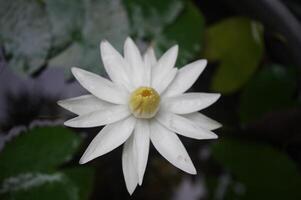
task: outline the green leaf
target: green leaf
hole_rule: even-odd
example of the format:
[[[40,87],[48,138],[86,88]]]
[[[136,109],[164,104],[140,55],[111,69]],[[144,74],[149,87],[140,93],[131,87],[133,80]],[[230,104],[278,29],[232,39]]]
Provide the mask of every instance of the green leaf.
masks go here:
[[[240,195],[241,199],[253,200],[256,199],[272,199],[276,200],[291,199],[301,199],[300,184],[301,186],[301,177],[296,165],[283,153],[266,144],[229,139],[224,139],[212,147],[213,157],[227,169],[234,177],[238,181],[245,187],[245,193]]]
[[[93,168],[89,167],[78,167],[74,168],[71,168],[64,170],[64,172],[72,182],[76,185],[79,190],[79,196],[81,200],[89,199],[89,195],[91,194],[93,186],[94,170]]]
[[[51,44],[51,38],[49,22],[48,18],[42,6],[35,0],[29,0],[25,1],[21,0],[16,0],[10,1],[4,0],[0,0],[0,43],[4,48],[5,52],[9,58],[9,66],[20,73],[30,74],[38,70],[45,62],[46,57]]]
[[[60,54],[50,60],[48,65],[52,67],[63,67],[66,69],[65,72],[66,77],[72,77],[71,71],[71,67],[78,66],[76,67],[84,68],[90,71],[94,72],[98,74],[104,74],[104,69],[103,69],[101,60],[100,55],[99,48],[95,46],[90,46],[82,43],[76,42],[75,42],[64,51]]]
[[[178,67],[182,67],[182,66],[200,55],[202,48],[204,33],[204,18],[201,13],[196,6],[191,3],[187,2],[185,7],[182,13],[178,17],[174,23],[166,27],[162,33],[158,35],[154,39],[155,47],[158,47],[158,49],[161,54],[173,45],[179,44],[179,54],[177,64]]]
[[[76,186],[65,174],[56,172],[58,173],[47,174],[43,173],[31,173],[21,174],[15,177],[10,178],[5,180],[1,186],[0,195],[1,199],[6,200],[31,200],[35,199],[50,200],[56,199],[57,200],[80,200],[79,190]]]
[[[293,104],[293,97],[295,93],[296,89],[296,73],[292,69],[277,65],[270,65],[262,69],[247,85],[241,96],[239,111],[240,118],[242,122],[248,122],[256,119],[263,116],[267,112],[273,111],[287,107]]]
[[[85,42],[89,44],[97,47],[99,54],[99,45],[100,41],[106,39],[116,47],[119,49],[122,49],[124,41],[129,34],[129,24],[125,8],[123,6],[120,0],[110,1],[112,0],[86,0],[85,3],[86,17],[85,23],[83,29],[83,38]]]
[[[56,67],[65,68],[67,76],[71,76],[70,67],[77,66],[99,74],[104,74],[104,69],[100,58],[99,45],[100,41],[106,39],[116,48],[121,51],[124,41],[129,34],[129,24],[125,9],[119,0],[112,1],[110,0],[84,0],[85,17],[83,27],[80,34],[80,39],[71,44],[67,49],[60,54],[50,60],[48,65],[51,67]]]
[[[74,35],[81,31],[83,23],[84,17],[84,13],[83,0],[44,0],[46,5],[46,10],[48,14],[51,23],[52,41],[52,47],[58,49],[65,47],[67,44],[71,43],[72,39],[76,39]]]
[[[183,2],[180,0],[151,1],[140,0],[123,0],[124,4],[127,9],[131,24],[132,34],[141,39],[146,38],[152,37],[161,33],[165,27],[173,22],[179,14],[183,8]]]
[[[0,180],[12,176],[22,173],[33,171],[40,171],[49,170],[53,169],[59,165],[70,160],[75,152],[78,148],[81,141],[80,137],[72,132],[68,129],[61,127],[48,127],[44,128],[35,128],[29,131],[18,136],[10,142],[6,144],[3,150],[0,154]]]
[[[222,21],[208,28],[206,32],[206,42],[205,57],[210,61],[219,61],[219,66],[214,75],[211,86],[214,91],[220,92],[226,94],[234,92],[241,88],[252,76],[258,67],[263,54],[263,45],[262,26],[258,23],[246,18],[237,17],[235,18],[230,18]]]

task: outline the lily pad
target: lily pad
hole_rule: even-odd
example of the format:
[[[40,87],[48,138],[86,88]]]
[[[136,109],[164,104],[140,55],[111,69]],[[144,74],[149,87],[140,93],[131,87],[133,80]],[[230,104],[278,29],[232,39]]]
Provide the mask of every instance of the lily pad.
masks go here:
[[[102,40],[106,39],[119,50],[121,50],[124,42],[129,33],[129,24],[125,9],[120,1],[121,0],[110,1],[112,0],[86,0],[84,3],[84,7],[85,13],[84,18],[83,27],[80,33],[80,39],[74,42],[60,54],[50,60],[48,65],[51,67],[57,67],[64,68],[68,77],[71,75],[70,70],[71,67],[76,66],[83,68],[89,71],[104,75],[105,72],[100,58],[99,45]]]
[[[28,1],[18,0],[10,1],[4,0],[0,0],[0,43],[4,48],[6,55],[9,59],[9,66],[21,74],[31,74],[39,69],[44,63],[51,45],[51,33],[48,18],[41,4],[35,0],[26,0]]]
[[[229,139],[224,139],[215,144],[212,149],[213,157],[231,173],[234,179],[238,181],[245,188],[239,199],[249,200],[260,199],[273,199],[277,200],[288,199],[300,199],[301,197],[300,187],[301,183],[301,176],[295,163],[285,154],[266,144]]]
[[[282,109],[294,104],[293,99],[296,89],[296,75],[295,70],[291,69],[290,67],[286,68],[282,66],[274,64],[274,65],[267,66],[260,71],[247,85],[241,96],[239,111],[240,118],[242,122],[249,122],[263,116],[264,114],[278,109]]]
[[[76,186],[65,174],[57,172],[57,173],[48,174],[44,173],[31,173],[21,174],[18,176],[10,178],[5,180],[1,186],[0,195],[1,199],[6,200],[28,200],[37,199],[50,200],[54,199],[59,200],[80,200],[79,190]]]
[[[67,45],[72,42],[72,40],[78,38],[74,38],[81,30],[83,25],[84,15],[83,0],[45,0],[47,14],[51,23],[52,43],[52,48],[57,49],[62,49]]]
[[[200,53],[203,47],[204,29],[205,24],[203,16],[196,6],[191,3],[187,2],[185,7],[182,13],[178,17],[173,24],[166,27],[161,34],[157,35],[154,39],[155,46],[160,54],[164,52],[173,45],[178,44],[179,46],[179,54],[177,62],[177,66],[181,67],[200,55]]]
[[[132,34],[139,38],[149,38],[157,35],[161,33],[165,27],[173,22],[182,10],[184,6],[183,5],[183,1],[179,0],[152,1],[138,0],[123,0],[124,4],[127,9],[131,24]]]
[[[205,57],[210,61],[219,61],[219,66],[213,77],[211,86],[214,91],[220,92],[226,94],[232,93],[240,89],[252,76],[258,67],[263,54],[264,46],[263,44],[262,27],[259,23],[246,18],[238,17],[234,17],[222,21],[209,27],[206,32],[206,42]]]
[[[60,54],[50,60],[48,65],[52,67],[62,67],[66,69],[65,74],[68,78],[72,77],[71,72],[71,67],[77,67],[84,68],[90,71],[92,71],[99,74],[104,74],[104,70],[101,61],[99,50],[99,48],[95,46],[91,46],[78,42],[76,42],[71,45],[64,51]]]
[[[76,185],[79,190],[79,193],[78,193],[81,200],[88,199],[89,199],[89,195],[91,194],[93,188],[94,168],[88,167],[74,167],[76,168],[71,168],[63,170],[64,174]]]
[[[0,180],[23,173],[35,171],[42,171],[55,169],[58,166],[70,160],[75,152],[78,148],[81,141],[80,137],[69,130],[65,128],[61,127],[47,127],[43,128],[36,128],[29,131],[18,136],[10,142],[6,144],[3,150],[0,154]]]
[[[85,0],[85,10],[86,12],[84,25],[83,30],[83,39],[86,43],[97,47],[99,51],[99,45],[100,41],[105,39],[109,41],[118,49],[121,50],[124,42],[126,38],[129,34],[129,23],[126,11],[123,5],[120,0]]]

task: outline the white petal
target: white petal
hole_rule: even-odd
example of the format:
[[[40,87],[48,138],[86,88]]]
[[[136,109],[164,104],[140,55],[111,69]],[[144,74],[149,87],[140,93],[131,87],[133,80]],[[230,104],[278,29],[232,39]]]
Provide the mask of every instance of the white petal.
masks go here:
[[[106,101],[107,101],[118,104],[126,104],[128,100],[128,94],[125,89],[119,87],[115,84],[110,81],[95,74],[78,68],[72,67],[72,72],[75,77],[83,87],[87,89],[90,92],[97,97]]]
[[[173,80],[174,79],[176,75],[178,70],[176,68],[172,68],[174,69],[171,69],[169,73],[167,74],[166,75],[162,80],[161,78],[161,82],[156,82],[151,86],[160,94],[165,91],[165,90]]]
[[[136,157],[134,149],[134,144],[133,133],[129,138],[124,145],[122,155],[122,166],[126,187],[130,195],[133,193],[138,183],[138,176],[136,170],[136,162],[135,157]]]
[[[145,53],[144,56],[144,60],[147,60],[151,67],[153,67],[157,62],[156,55],[155,57],[155,52],[153,48],[154,47],[149,47]]]
[[[172,131],[184,136],[196,139],[216,139],[217,135],[210,131],[200,126],[192,121],[181,116],[175,114],[162,111],[161,111],[157,114],[156,118],[159,122]]]
[[[219,128],[222,127],[222,124],[198,112],[194,112],[196,113],[192,113],[183,115],[182,116],[190,120],[196,124],[200,125],[199,126],[209,130],[214,130]]]
[[[79,161],[81,165],[95,158],[103,155],[111,151],[119,146],[125,142],[129,137],[133,131],[135,124],[136,120],[133,116],[128,118],[108,125],[103,128],[96,136],[92,141]]]
[[[151,71],[152,67],[156,64],[157,61],[155,55],[154,49],[151,47],[149,47],[145,53],[144,55],[145,71],[144,75],[146,80],[145,79],[146,86],[150,86],[151,84]]]
[[[137,171],[139,179],[139,185],[141,185],[143,180],[143,178],[147,163],[149,151],[149,140],[150,131],[149,122],[146,120],[138,120],[136,124],[135,130],[134,133],[134,141],[135,147],[137,154]]]
[[[62,107],[78,115],[81,115],[93,112],[99,110],[105,109],[108,107],[114,105],[110,103],[102,100],[92,95],[84,95],[82,96],[76,97],[58,101],[57,103]]]
[[[167,159],[170,163],[182,170],[188,173],[192,174],[196,174],[196,170],[184,146],[176,134],[172,132],[154,120],[151,123],[151,132],[150,137],[152,142],[154,146],[163,157]]]
[[[171,48],[161,57],[157,63],[152,69],[152,85],[157,85],[161,82],[174,66],[175,65],[178,52],[178,45],[176,45]]]
[[[131,77],[133,80],[136,87],[143,86],[145,82],[143,75],[144,75],[145,66],[138,48],[135,44],[132,39],[128,37],[125,42],[124,49],[124,55],[126,60],[130,65],[132,72]]]
[[[173,97],[166,98],[162,100],[162,105],[161,103],[162,108],[177,114],[186,114],[198,111],[207,107],[217,101],[217,100],[220,96],[220,94],[214,93],[186,93]]]
[[[76,117],[65,122],[64,125],[71,127],[86,127],[84,128],[92,127],[103,126],[103,125],[115,122],[125,118],[131,114],[129,109],[127,105],[116,105],[108,107],[105,109],[96,111]]]
[[[198,60],[183,67],[179,70],[175,78],[168,88],[164,94],[164,96],[168,97],[177,95],[183,93],[189,89],[197,79],[198,78],[205,68],[207,64],[207,60]]]
[[[129,78],[127,73],[129,72],[130,68],[128,64],[124,59],[119,53],[110,43],[106,41],[102,41],[100,44],[100,50],[102,59],[105,69],[109,76],[112,81],[118,84],[124,85],[127,89],[131,90],[132,88],[130,84]]]

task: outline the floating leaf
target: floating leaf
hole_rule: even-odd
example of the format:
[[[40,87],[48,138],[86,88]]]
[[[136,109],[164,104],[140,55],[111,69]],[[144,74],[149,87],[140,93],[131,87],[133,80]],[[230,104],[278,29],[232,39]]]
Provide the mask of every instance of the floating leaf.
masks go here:
[[[227,94],[238,90],[249,80],[256,70],[262,57],[263,49],[262,26],[258,23],[245,18],[240,18],[230,18],[220,22],[208,28],[206,35],[206,42],[205,57],[211,61],[219,61],[220,65],[217,70],[213,78],[211,86],[213,90]]]
[[[240,105],[239,110],[240,117],[243,122],[251,121],[259,117],[268,112],[287,107],[293,104],[293,96],[296,90],[296,77],[295,73],[292,69],[277,65],[270,65],[262,69],[247,85],[241,96],[241,101]]]
[[[74,67],[78,67],[85,68],[94,72],[98,74],[104,74],[104,72],[101,61],[99,50],[100,49],[94,46],[88,46],[88,45],[77,42],[75,43],[74,43],[70,46],[64,51],[49,61],[49,66],[54,67],[62,67],[66,68],[66,69],[65,73],[66,77],[71,77],[71,72],[70,68],[76,66]]]
[[[22,173],[33,171],[40,171],[49,170],[53,169],[59,165],[70,160],[75,151],[78,149],[81,139],[80,137],[69,130],[65,128],[61,127],[49,127],[45,128],[35,128],[29,131],[18,136],[13,140],[6,145],[3,150],[0,154],[0,180],[12,176]]]
[[[57,49],[58,48],[63,48],[74,39],[74,35],[78,32],[80,32],[82,28],[84,17],[83,0],[45,0],[46,8],[51,24],[52,40],[52,47]]]
[[[51,38],[49,22],[48,18],[42,6],[35,0],[26,0],[28,1],[18,0],[9,1],[5,0],[0,0],[0,43],[4,48],[6,54],[9,58],[9,66],[20,73],[30,74],[38,70],[45,62],[46,57],[51,44]]]
[[[75,167],[77,168],[72,168],[64,170],[64,174],[66,174],[71,181],[76,185],[79,190],[79,196],[81,200],[88,199],[89,199],[89,196],[92,191],[93,185],[94,170],[93,168],[85,167]]]
[[[259,199],[274,199],[278,200],[287,199],[301,199],[300,184],[301,186],[301,177],[296,166],[284,153],[280,152],[268,145],[259,143],[242,141],[230,139],[224,139],[215,145],[214,145],[212,150],[214,158],[228,170],[234,177],[238,181],[245,187],[245,193],[241,195],[239,199],[246,199],[250,200]]]
[[[129,24],[125,9],[119,0],[112,1],[110,0],[84,0],[85,16],[83,28],[81,31],[81,39],[72,44],[64,51],[49,61],[49,66],[54,67],[61,67],[66,69],[66,74],[70,77],[70,67],[77,66],[99,74],[104,74],[102,63],[100,58],[99,45],[100,41],[106,39],[119,50],[121,50],[124,42],[129,33]]]
[[[109,41],[116,47],[120,50],[123,46],[124,41],[129,34],[129,24],[127,16],[126,11],[121,2],[121,0],[87,0],[85,2],[86,18],[83,30],[83,37],[84,41],[91,45],[96,46],[99,54],[99,45],[100,41],[105,39]]]
[[[179,0],[152,1],[138,0],[123,0],[124,4],[127,9],[131,24],[133,34],[139,38],[152,37],[156,35],[161,33],[164,28],[168,25],[172,23],[179,14],[183,8],[183,2]]]
[[[9,178],[5,180],[1,186],[0,195],[1,199],[6,200],[30,200],[34,199],[53,200],[53,199],[60,200],[80,200],[79,190],[76,186],[65,174],[61,173],[54,173],[50,174],[40,173],[25,173],[27,174],[22,174],[18,176]]]
[[[196,6],[188,2],[185,7],[183,11],[179,16],[174,23],[166,27],[162,33],[158,35],[154,39],[155,47],[159,47],[159,52],[162,53],[175,44],[179,44],[180,49],[179,53],[178,62],[178,67],[182,67],[185,64],[192,60],[199,55],[202,49],[203,40],[204,34],[204,18]]]

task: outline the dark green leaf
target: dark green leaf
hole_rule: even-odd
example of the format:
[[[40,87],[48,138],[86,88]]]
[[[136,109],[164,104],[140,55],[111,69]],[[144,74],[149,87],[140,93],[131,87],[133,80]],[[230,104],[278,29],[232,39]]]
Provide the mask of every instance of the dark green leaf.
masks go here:
[[[158,49],[161,54],[173,45],[175,44],[179,44],[179,53],[177,65],[178,67],[182,67],[182,66],[200,55],[202,48],[204,33],[204,18],[196,6],[191,3],[187,2],[187,3],[183,11],[179,16],[174,23],[166,27],[162,33],[156,36],[154,40],[155,45]]]
[[[78,168],[73,168],[64,170],[64,172],[72,182],[76,185],[79,190],[79,193],[80,199],[84,200],[85,199],[89,199],[89,196],[92,191],[93,186],[94,170],[93,168],[89,167],[76,167]]]
[[[10,200],[31,200],[35,199],[48,200],[79,200],[81,199],[79,195],[79,190],[76,186],[65,174],[61,173],[46,174],[38,173],[27,173],[25,174],[21,174],[15,177],[10,178],[5,180],[1,186],[0,195],[1,199]]]
[[[70,77],[70,68],[74,66],[80,67],[99,74],[104,74],[102,63],[100,58],[99,45],[100,41],[106,39],[116,48],[121,51],[124,41],[129,34],[129,24],[125,9],[119,0],[115,1],[107,0],[86,0],[84,3],[85,14],[83,28],[80,34],[80,39],[72,44],[64,51],[49,61],[49,66],[54,67],[60,67],[66,69],[66,74]]]
[[[50,26],[48,18],[42,6],[35,0],[29,0],[25,1],[21,0],[16,0],[10,1],[4,0],[0,0],[0,43],[4,48],[6,53],[9,58],[9,66],[20,73],[30,74],[38,70],[44,63],[51,45],[51,41]]]
[[[245,187],[245,193],[241,195],[241,199],[246,199],[250,200],[259,199],[272,199],[276,200],[291,199],[301,199],[300,184],[301,186],[301,177],[296,166],[284,153],[280,152],[268,145],[253,142],[249,142],[229,139],[224,139],[215,145],[214,145],[212,150],[214,158],[228,170],[234,177],[238,181]]]
[[[18,136],[10,142],[6,144],[3,150],[0,154],[0,180],[12,176],[22,173],[33,171],[47,170],[52,169],[65,162],[69,161],[76,150],[78,149],[81,139],[80,137],[72,132],[68,129],[61,127],[47,127],[45,128],[35,128],[29,131]]]
[[[93,72],[100,74],[103,74],[104,72],[102,65],[99,49],[98,47],[94,46],[90,46],[82,43],[76,42],[75,42],[64,51],[60,54],[53,58],[49,61],[49,66],[54,67],[63,67],[66,69],[65,72],[66,77],[71,77],[71,67],[75,67],[74,66],[86,69]]]
[[[122,49],[124,41],[129,34],[129,24],[125,8],[123,6],[120,0],[113,1],[109,0],[86,0],[85,3],[85,7],[86,13],[84,25],[83,30],[83,39],[85,43],[96,46],[99,54],[99,45],[100,41],[105,39],[114,45],[118,49]]]
[[[281,109],[293,104],[293,96],[295,92],[296,88],[296,78],[295,73],[292,69],[283,67],[278,65],[272,65],[266,67],[259,72],[247,85],[241,96],[241,103],[239,109],[240,118],[243,122],[247,122],[255,119],[262,116],[265,113],[279,109]]]
[[[151,1],[140,0],[123,0],[124,4],[127,9],[131,24],[133,34],[139,38],[153,37],[154,36],[161,33],[165,26],[172,23],[178,15],[183,8],[183,2],[180,0]]]
[[[240,18],[229,18],[214,25],[209,28],[206,33],[206,42],[205,57],[210,61],[219,61],[220,65],[215,74],[211,85],[213,90],[224,93],[229,93],[237,91],[239,89],[249,80],[256,70],[262,57],[263,49],[262,27],[258,23],[245,18]]]
[[[73,37],[78,32],[80,32],[83,24],[84,16],[84,9],[82,0],[45,0],[46,8],[51,24],[52,29],[51,29],[53,41],[52,46],[54,48],[61,48],[65,46],[72,41]]]

